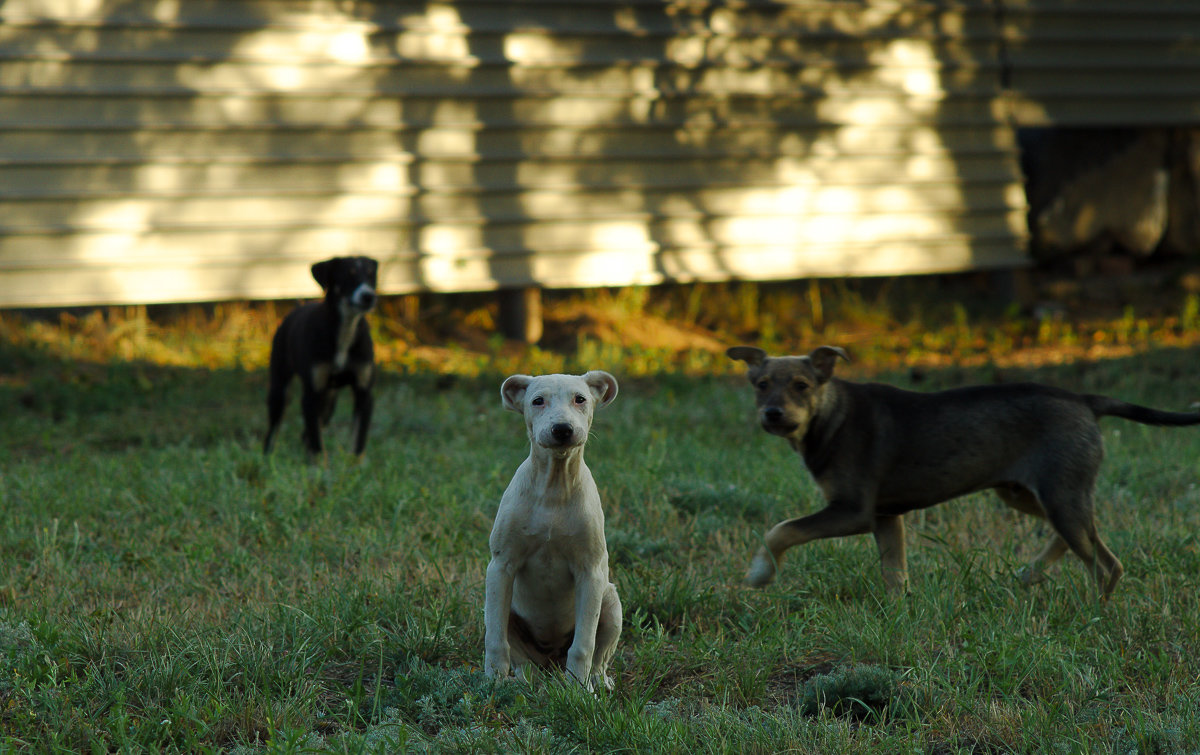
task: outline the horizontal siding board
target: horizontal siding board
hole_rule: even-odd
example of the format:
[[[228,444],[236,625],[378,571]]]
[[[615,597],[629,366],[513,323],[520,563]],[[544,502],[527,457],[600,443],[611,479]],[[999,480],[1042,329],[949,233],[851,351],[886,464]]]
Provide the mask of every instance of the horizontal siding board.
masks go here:
[[[1012,235],[1006,231],[995,238],[975,233],[951,239],[891,239],[862,246],[843,244],[811,245],[802,250],[774,245],[758,249],[739,244],[730,248],[711,245],[658,252],[650,248],[582,254],[563,253],[497,257],[489,254],[466,260],[437,258],[411,259],[400,255],[381,268],[380,287],[388,292],[485,290],[524,285],[532,278],[549,287],[577,287],[579,277],[585,277],[595,286],[652,285],[668,281],[771,280],[852,275],[903,275],[1012,267]],[[81,275],[64,276],[62,270],[36,269],[5,273],[6,283],[12,290],[10,307],[63,306],[64,299],[80,305],[146,301],[137,297],[141,291],[156,291],[155,302],[213,301],[234,298],[312,298],[315,292],[306,267],[312,258],[300,254],[294,259],[261,261],[238,258],[224,265],[150,267],[138,264],[123,268],[115,265]]]
[[[319,4],[289,0],[110,1],[10,0],[0,14],[0,306],[36,305],[312,295],[308,264],[335,253],[369,253],[382,259],[384,291],[489,289],[507,285],[573,286],[753,277],[928,272],[1023,263],[1024,205],[1001,81],[1001,41],[991,0],[960,2],[767,2],[663,4],[661,0]]]
[[[733,36],[777,37],[801,35],[815,39],[850,35],[867,38],[938,36],[959,38],[994,37],[992,0],[956,3],[934,2],[873,3],[871,16],[841,0],[829,2],[738,2],[690,3],[688,7],[665,8],[662,0],[620,3],[551,0],[547,2],[457,2],[439,7],[415,2],[366,2],[335,9],[304,2],[270,0],[231,2],[194,0],[173,5],[134,3],[106,6],[103,12],[68,3],[10,0],[0,12],[0,18],[9,24],[22,26],[171,29],[180,31],[213,30],[236,33],[264,30],[361,28],[456,34],[552,31],[557,35],[726,37]]]
[[[123,121],[140,114],[147,118],[147,127],[189,123],[179,116],[190,107],[196,107],[198,125],[223,125],[230,128],[259,124],[266,118],[277,118],[278,128],[324,125],[341,130],[361,123],[426,128],[441,126],[498,128],[568,126],[596,126],[640,128],[650,124],[684,127],[690,124],[775,125],[782,130],[851,126],[862,128],[887,124],[896,128],[978,128],[994,132],[1001,109],[991,97],[953,99],[884,97],[869,100],[862,95],[836,98],[775,95],[770,97],[728,96],[717,102],[699,102],[694,98],[674,94],[594,96],[480,97],[460,100],[437,96],[346,96],[344,92],[326,97],[299,93],[259,94],[215,92],[196,96],[183,91],[163,92],[155,90],[139,98],[124,92],[100,95],[94,90],[83,92],[23,88],[0,93],[0,123],[25,124],[38,117],[37,125],[51,128],[58,124],[84,125],[90,115],[99,126],[110,115]],[[330,122],[341,114],[341,125]]]
[[[1056,96],[1052,98],[1014,97],[1009,105],[1012,121],[1020,126],[1039,127],[1059,126],[1108,128],[1119,127],[1162,127],[1166,125],[1194,126],[1200,123],[1200,100],[1181,100],[1165,102],[1161,99],[1131,97],[1111,97],[1099,102],[1092,98],[1078,98],[1066,96]]]
[[[656,216],[707,214],[731,215],[752,210],[761,214],[792,214],[804,207],[824,208],[828,213],[847,206],[856,212],[889,213],[924,212],[962,212],[965,205],[973,211],[1010,208],[1019,204],[1019,188],[1000,175],[991,183],[978,180],[965,184],[955,181],[916,183],[904,187],[841,185],[825,181],[779,185],[761,185],[705,183],[684,194],[675,185],[667,188],[613,187],[607,191],[594,187],[479,191],[433,192],[423,190],[358,192],[311,186],[265,196],[252,188],[197,195],[184,186],[150,193],[119,193],[90,197],[90,223],[79,219],[70,228],[94,227],[126,221],[106,220],[110,212],[120,218],[122,208],[134,206],[161,224],[178,225],[190,218],[192,225],[219,223],[248,214],[264,222],[271,218],[310,217],[332,206],[344,219],[381,217],[411,225],[442,219],[466,222],[533,220],[619,213],[650,213]],[[67,195],[53,198],[8,200],[0,204],[0,224],[7,233],[64,227],[69,207],[77,205],[79,198]]]
[[[809,197],[772,197],[772,203],[759,205],[733,204],[733,213],[686,204],[639,208],[568,205],[553,212],[536,213],[524,205],[508,216],[486,206],[473,211],[460,208],[435,220],[407,212],[406,203],[383,197],[360,198],[340,197],[336,200],[290,201],[191,202],[162,205],[133,200],[111,202],[69,224],[60,223],[61,206],[20,203],[3,209],[0,220],[9,221],[4,236],[73,235],[107,232],[133,234],[237,228],[241,230],[303,230],[319,224],[335,227],[394,228],[396,232],[434,238],[458,238],[453,229],[463,229],[462,239],[476,237],[482,228],[506,231],[506,238],[518,239],[532,249],[552,249],[539,238],[564,238],[580,229],[637,224],[648,229],[660,222],[700,222],[709,233],[740,219],[785,228],[799,243],[809,238],[809,232],[792,226],[802,224],[819,236],[832,231],[852,242],[858,233],[884,234],[894,227],[923,227],[931,233],[951,232],[964,215],[959,206],[948,209],[911,200],[899,208],[900,201],[888,196],[885,210],[867,204],[853,191],[823,191]],[[986,214],[1013,213],[999,191],[988,198],[995,204],[981,207],[971,213],[977,224]],[[224,221],[217,223],[209,212],[225,209]],[[522,248],[513,241],[505,248]]]
[[[647,138],[637,141],[578,137],[575,148],[549,139],[540,144],[508,144],[483,153],[471,138],[439,140],[421,132],[405,139],[383,131],[318,132],[288,131],[192,131],[174,130],[106,133],[83,130],[66,135],[54,131],[9,130],[0,147],[0,165],[86,161],[107,164],[169,160],[179,162],[315,160],[398,162],[431,167],[442,163],[493,166],[518,172],[523,164],[539,170],[545,162],[586,169],[598,159],[619,166],[624,160],[679,161],[685,172],[699,162],[746,160],[750,170],[757,170],[757,162],[765,159],[791,171],[798,168],[793,162],[822,154],[812,145],[783,132],[715,135],[701,132],[688,141]],[[875,172],[881,160],[894,170],[896,164],[921,164],[922,175],[929,172],[952,175],[971,169],[972,161],[996,159],[999,149],[960,150],[956,155],[940,150],[915,151],[901,138],[894,144],[885,143],[858,151],[837,153],[849,171]],[[415,157],[413,149],[429,143],[425,158]],[[61,148],[65,135],[71,139],[70,151]],[[924,167],[933,161],[939,164],[933,168]]]
[[[183,234],[147,239],[117,260],[106,260],[97,252],[106,245],[128,248],[132,240],[128,235],[114,234],[86,239],[62,237],[62,245],[44,263],[6,266],[2,269],[6,279],[62,276],[64,285],[72,285],[75,278],[102,280],[113,273],[123,280],[143,270],[166,271],[177,268],[197,271],[235,269],[240,265],[285,276],[291,270],[306,271],[315,249],[323,245],[351,240],[366,253],[376,255],[395,238],[383,230],[337,228],[296,231],[285,238],[273,233],[241,234],[234,230],[210,234]],[[840,247],[866,261],[876,249],[927,245],[932,250],[954,248],[969,252],[973,245],[996,250],[1008,240],[1008,261],[1011,266],[1011,231],[998,219],[986,229],[930,239],[927,235],[892,236],[883,241],[809,239],[802,248],[773,239],[736,240],[733,244],[709,235],[693,245],[680,241],[669,247],[639,231],[637,240],[628,232],[620,249],[580,243],[551,249],[512,248],[497,252],[492,246],[454,249],[453,253],[404,249],[393,252],[381,270],[388,291],[395,293],[429,289],[453,291],[458,282],[453,274],[439,279],[405,277],[420,269],[434,268],[451,272],[468,267],[478,268],[491,264],[511,266],[542,258],[560,263],[577,258],[617,257],[617,266],[609,271],[606,286],[630,272],[618,262],[623,253],[633,260],[668,258],[684,249],[691,255],[703,250],[769,249],[788,260],[790,268],[778,263],[773,277],[807,277],[811,260],[836,254]],[[23,307],[38,297],[53,296],[53,287],[47,291],[12,291]],[[939,269],[929,261],[911,272],[918,273],[969,269],[956,263]],[[196,255],[192,244],[209,243],[222,254]],[[85,303],[104,303],[107,292],[99,285]],[[96,255],[96,262],[69,262],[82,251]],[[32,238],[3,239],[4,250]],[[497,287],[473,280],[471,290],[487,290]],[[187,301],[186,291],[175,292],[169,301]],[[572,283],[538,281],[547,285],[577,287]],[[527,285],[529,281],[503,280],[504,285]],[[621,235],[620,227],[608,228],[610,235]],[[858,266],[853,274],[872,274]],[[293,295],[312,295],[311,287]],[[624,284],[638,283],[631,276]],[[196,300],[213,300],[208,296]]]
[[[1200,37],[1195,44],[1182,44],[1166,39],[1085,40],[1072,38],[1060,40],[1027,40],[1011,43],[1006,53],[1014,75],[1023,74],[1026,68],[1037,70],[1091,71],[1126,70],[1138,74],[1157,72],[1168,74],[1195,69],[1200,62]],[[1200,34],[1200,18],[1195,23]],[[1143,79],[1144,83],[1153,83],[1152,79]]]
[[[1129,3],[1109,1],[1076,3],[1065,0],[1004,0],[1000,31],[1009,68],[1007,100],[1013,123],[1024,126],[1102,127],[1192,125],[1200,123],[1200,16],[1200,3],[1163,0]]]
[[[1097,108],[1107,107],[1106,102],[1138,100],[1144,102],[1162,102],[1168,104],[1200,94],[1195,78],[1200,71],[1200,58],[1195,70],[1189,71],[1155,72],[1151,77],[1142,72],[1114,66],[1100,70],[1026,69],[1012,76],[1012,85],[1030,100],[1067,99],[1079,100],[1086,99],[1097,101]]]
[[[512,182],[490,188],[472,185],[436,187],[403,182],[403,166],[381,171],[377,163],[341,164],[327,170],[325,166],[288,163],[277,170],[245,170],[245,166],[167,165],[113,166],[104,190],[87,192],[75,175],[90,176],[91,169],[34,167],[0,170],[0,199],[14,205],[51,201],[63,203],[63,213],[85,201],[103,202],[130,199],[146,202],[220,198],[236,201],[253,198],[297,199],[359,195],[412,199],[438,217],[463,213],[463,208],[486,204],[479,212],[497,212],[516,203],[524,211],[540,203],[580,201],[590,209],[598,197],[621,197],[649,207],[666,197],[699,205],[709,203],[711,197],[771,196],[780,202],[797,193],[851,191],[868,207],[880,196],[891,202],[933,202],[932,196],[949,207],[964,202],[970,209],[985,196],[1003,193],[1011,207],[1021,205],[1022,190],[1009,173],[984,163],[978,171],[941,180],[908,181],[902,186],[875,178],[852,176],[854,180],[838,182],[819,172],[755,182],[741,174],[720,176],[706,171],[684,181],[675,176],[647,176],[640,182],[544,183],[540,186],[522,186]],[[21,191],[21,183],[37,184],[38,191]],[[202,180],[207,183],[200,189],[194,188]]]
[[[770,280],[851,275],[895,275],[1009,267],[1012,263],[1011,232],[990,235],[983,233],[937,238],[894,238],[862,244],[815,242],[801,249],[776,244],[723,246],[710,242],[699,246],[660,250],[651,245],[619,250],[532,252],[498,256],[487,251],[455,257],[440,255],[421,256],[398,254],[381,268],[380,288],[393,293],[420,290],[445,291],[482,290],[525,285],[532,276],[545,286],[574,287],[582,274],[594,285],[658,284],[667,280],[681,281],[742,279]],[[61,306],[64,298],[81,305],[139,301],[137,291],[155,290],[158,302],[207,301],[234,298],[277,298],[312,297],[314,293],[307,269],[312,253],[279,259],[266,252],[257,257],[238,256],[189,265],[176,260],[159,266],[132,258],[127,265],[118,262],[68,276],[50,266],[3,272],[12,289],[13,307]],[[317,244],[339,238],[312,239]]]
[[[297,63],[348,60],[372,65],[402,59],[457,63],[467,60],[524,65],[540,63],[566,64],[641,59],[691,63],[717,61],[809,63],[834,60],[861,61],[876,53],[874,43],[902,39],[921,41],[925,46],[945,55],[947,63],[981,56],[997,43],[990,16],[956,24],[952,32],[917,24],[898,34],[875,27],[869,30],[795,29],[785,24],[749,29],[747,16],[728,22],[737,26],[723,33],[700,27],[689,31],[665,24],[632,32],[623,28],[543,27],[505,24],[448,26],[417,23],[366,23],[335,16],[305,26],[282,24],[222,28],[213,26],[88,24],[8,18],[0,32],[0,56],[63,59],[74,56],[84,60],[270,60],[282,57]],[[1063,32],[1047,31],[1070,37],[1069,19],[1062,23]],[[974,48],[975,55],[963,55]]]
[[[0,164],[49,161],[67,155],[60,142],[70,140],[70,156],[97,152],[110,158],[150,161],[143,145],[153,144],[177,158],[192,150],[209,150],[214,146],[231,145],[239,152],[270,158],[270,153],[247,149],[245,139],[300,140],[307,146],[315,136],[328,135],[347,145],[354,138],[383,145],[385,149],[432,159],[469,159],[476,160],[610,157],[657,155],[699,156],[806,155],[830,149],[851,156],[1006,153],[1012,148],[1014,139],[1009,129],[901,127],[897,125],[829,128],[747,122],[732,126],[725,124],[650,124],[637,127],[455,127],[451,126],[405,127],[294,125],[284,129],[262,124],[145,127],[138,129],[126,124],[100,128],[77,125],[43,128],[32,124],[10,125],[0,131],[6,137],[0,145]],[[203,152],[207,158],[229,159],[218,152]],[[345,151],[340,156],[351,161],[354,155]]]
[[[138,265],[157,267],[224,256],[252,263],[261,256],[314,261],[329,244],[351,244],[364,252],[398,261],[407,256],[459,260],[567,254],[606,249],[618,255],[625,251],[690,246],[785,246],[802,257],[812,245],[835,248],[839,244],[868,248],[880,238],[909,240],[957,238],[961,216],[928,214],[876,216],[867,224],[853,214],[838,216],[825,213],[818,215],[654,220],[636,216],[581,221],[468,224],[452,223],[403,228],[388,224],[298,225],[281,229],[231,224],[217,230],[168,229],[74,232],[57,235],[37,234],[0,236],[0,253],[25,255],[26,263],[0,266],[4,271],[54,268],[82,273]],[[1015,215],[980,213],[972,217],[972,232],[982,236],[1012,234]],[[422,281],[408,281],[404,289],[416,288]],[[280,249],[297,250],[281,256]]]
[[[444,96],[448,88],[461,95],[499,99],[572,96],[620,100],[638,96],[738,96],[771,97],[781,100],[838,96],[849,98],[867,97],[900,101],[940,100],[955,95],[978,98],[995,94],[987,72],[964,68],[932,70],[926,67],[889,66],[889,77],[919,83],[915,92],[869,76],[843,76],[845,68],[761,66],[748,67],[712,66],[681,68],[651,64],[621,64],[602,67],[531,67],[518,70],[500,66],[427,67],[415,66],[296,65],[275,63],[146,63],[135,61],[104,61],[85,64],[73,60],[51,61],[8,60],[0,70],[0,89],[17,94],[40,92],[164,95],[197,93],[262,94],[296,92],[298,80],[304,82],[303,92],[310,95]]]
[[[757,159],[642,160],[634,162],[610,160],[475,162],[465,161],[365,162],[355,167],[342,161],[300,163],[284,160],[277,174],[259,163],[192,163],[130,164],[111,162],[104,174],[106,187],[126,186],[125,191],[156,185],[177,190],[188,183],[189,175],[200,181],[211,179],[221,187],[237,183],[247,189],[260,183],[265,191],[290,175],[318,187],[337,187],[340,180],[375,180],[377,189],[403,195],[420,192],[461,193],[539,189],[564,191],[584,187],[645,191],[678,189],[693,192],[708,186],[772,186],[781,189],[815,186],[845,186],[867,191],[878,185],[899,186],[983,184],[1011,183],[1011,171],[986,153],[976,158],[962,157],[955,161],[937,157],[877,158],[862,155],[851,160],[835,156],[821,158]],[[10,201],[22,177],[40,177],[40,184],[58,192],[77,190],[80,182],[95,181],[97,170],[93,162],[77,165],[60,165],[52,174],[46,165],[25,169],[0,168],[0,176],[14,179],[5,185]]]

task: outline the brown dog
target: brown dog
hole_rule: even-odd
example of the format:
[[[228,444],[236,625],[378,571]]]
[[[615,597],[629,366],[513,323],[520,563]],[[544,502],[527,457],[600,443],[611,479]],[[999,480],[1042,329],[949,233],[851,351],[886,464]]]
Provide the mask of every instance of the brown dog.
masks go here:
[[[826,508],[811,515],[781,522],[768,532],[747,573],[747,583],[763,587],[774,578],[778,562],[787,549],[815,539],[873,533],[879,551],[884,579],[889,589],[903,590],[908,582],[902,514],[983,489],[994,488],[1005,503],[1021,512],[1047,519],[1057,534],[1023,574],[1027,582],[1035,581],[1070,548],[1093,574],[1102,597],[1112,592],[1124,569],[1097,534],[1093,514],[1093,487],[1104,452],[1097,418],[1112,415],[1148,425],[1200,425],[1200,413],[1164,412],[1096,395],[1082,395],[1039,384],[980,385],[932,393],[916,393],[885,385],[853,383],[832,377],[837,358],[849,359],[842,349],[823,345],[806,356],[769,357],[762,349],[741,345],[726,350],[730,358],[748,363],[748,377],[755,390],[760,423],[767,432],[784,437],[801,456],[827,500]]]

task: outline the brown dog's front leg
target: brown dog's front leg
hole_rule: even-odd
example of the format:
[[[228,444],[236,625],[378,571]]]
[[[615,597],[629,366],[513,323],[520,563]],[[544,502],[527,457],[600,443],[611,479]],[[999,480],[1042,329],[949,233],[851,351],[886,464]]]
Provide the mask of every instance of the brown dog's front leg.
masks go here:
[[[880,556],[882,575],[889,593],[906,594],[908,581],[904,522],[902,516],[876,517],[874,535]]]
[[[782,522],[774,526],[765,536],[765,545],[755,554],[745,579],[746,583],[755,587],[765,586],[773,580],[783,553],[790,548],[817,539],[862,534],[872,531],[870,518],[864,515],[861,507],[851,504],[832,504],[826,508],[811,515]]]

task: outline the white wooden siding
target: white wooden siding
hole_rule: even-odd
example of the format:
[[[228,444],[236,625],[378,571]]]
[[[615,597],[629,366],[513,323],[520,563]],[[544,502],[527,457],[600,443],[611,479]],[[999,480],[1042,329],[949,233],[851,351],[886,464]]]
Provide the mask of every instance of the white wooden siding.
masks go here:
[[[465,291],[534,284],[567,287],[705,280],[914,273],[1008,266],[1024,262],[1024,199],[1002,93],[998,17],[990,2],[691,2],[611,1],[332,2],[288,0],[8,0],[0,12],[0,307],[312,296],[308,265],[329,255],[362,253],[380,258],[382,291]]]
[[[1200,2],[1193,0],[1091,0],[1004,0],[1001,26],[1004,39],[1012,120],[1022,126],[1122,127],[1190,125],[1200,124]]]

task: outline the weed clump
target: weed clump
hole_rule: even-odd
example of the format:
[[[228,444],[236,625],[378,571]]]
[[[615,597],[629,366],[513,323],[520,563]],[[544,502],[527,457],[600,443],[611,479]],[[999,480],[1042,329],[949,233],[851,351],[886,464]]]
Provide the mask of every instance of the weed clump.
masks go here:
[[[396,685],[387,702],[388,706],[395,707],[402,717],[414,722],[428,733],[435,734],[444,728],[473,727],[492,727],[509,724],[527,714],[529,709],[525,686],[511,681],[488,678],[480,670],[467,668],[447,669],[415,659],[397,670],[395,678]]]
[[[870,665],[856,665],[812,677],[805,685],[796,706],[803,715],[818,716],[824,709],[836,716],[845,716],[856,719],[866,719],[877,715],[892,706],[897,699],[900,687],[896,673],[888,669]]]

